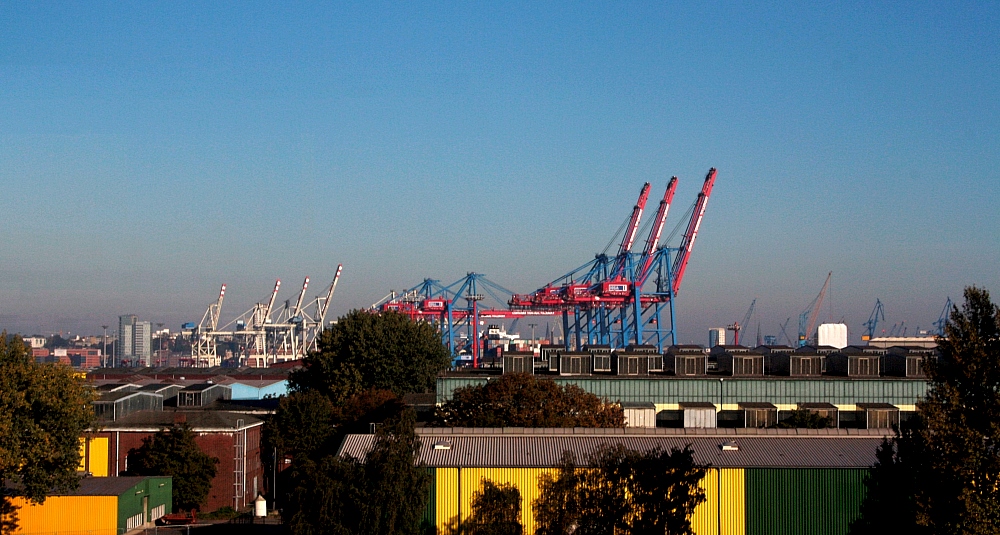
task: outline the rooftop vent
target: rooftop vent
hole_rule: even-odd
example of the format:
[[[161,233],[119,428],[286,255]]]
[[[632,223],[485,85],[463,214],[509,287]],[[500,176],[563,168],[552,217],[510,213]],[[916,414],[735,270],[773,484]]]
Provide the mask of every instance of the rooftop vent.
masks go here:
[[[739,451],[739,446],[733,441],[726,441],[719,446],[722,451]]]
[[[452,447],[452,443],[449,441],[438,441],[433,444],[433,450],[450,450]]]

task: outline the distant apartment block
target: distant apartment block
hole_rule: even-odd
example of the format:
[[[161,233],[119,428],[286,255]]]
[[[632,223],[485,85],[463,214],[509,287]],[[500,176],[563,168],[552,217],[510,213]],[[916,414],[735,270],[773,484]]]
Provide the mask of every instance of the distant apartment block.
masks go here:
[[[142,366],[149,366],[152,355],[152,334],[151,323],[147,321],[139,321],[136,315],[128,314],[119,317],[118,343],[115,356],[117,362],[120,366],[123,362],[132,362]]]

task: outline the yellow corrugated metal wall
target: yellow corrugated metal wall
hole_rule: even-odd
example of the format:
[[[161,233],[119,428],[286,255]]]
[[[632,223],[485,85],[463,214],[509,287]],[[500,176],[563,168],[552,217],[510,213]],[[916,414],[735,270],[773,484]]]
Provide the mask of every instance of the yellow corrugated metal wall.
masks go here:
[[[89,471],[93,477],[107,477],[109,473],[109,439],[105,437],[88,438],[80,437],[80,450],[81,460],[77,470],[83,472]]]
[[[535,533],[535,526],[531,504],[539,496],[538,479],[541,474],[558,472],[556,468],[462,468],[437,468],[435,472],[436,482],[436,524],[440,533],[450,533],[456,531],[460,504],[462,520],[469,518],[473,493],[480,490],[482,479],[488,479],[498,484],[508,483],[517,487],[521,493],[522,503],[521,519],[525,534]],[[692,518],[692,526],[698,535],[745,535],[745,488],[744,471],[740,469],[721,469],[711,468],[700,483],[706,494],[706,501],[697,507]]]
[[[21,498],[14,498],[13,503],[21,508],[17,511],[19,527],[14,531],[14,535],[48,535],[52,534],[69,535],[116,535],[118,519],[117,496],[58,496],[48,498],[40,505],[28,502]]]
[[[743,469],[726,469],[710,468],[700,484],[706,495],[706,501],[699,505],[692,516],[692,527],[697,535],[742,535],[746,534],[745,501],[745,482]]]

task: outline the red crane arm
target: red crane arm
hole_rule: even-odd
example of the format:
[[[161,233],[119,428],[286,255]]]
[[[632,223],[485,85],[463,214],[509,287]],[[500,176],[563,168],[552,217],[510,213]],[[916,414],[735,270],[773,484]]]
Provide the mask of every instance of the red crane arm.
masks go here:
[[[646,182],[640,193],[637,203],[634,207],[627,229],[617,255],[615,268],[612,273],[611,279],[618,277],[625,264],[624,257],[631,249],[635,239],[642,213],[648,198],[650,187],[650,183]]]
[[[662,233],[663,226],[666,220],[670,205],[672,202],[678,178],[674,175],[669,182],[664,197],[661,201],[654,219],[654,224],[647,239],[642,258],[643,262],[636,278],[636,284],[641,287],[648,277],[654,258],[654,254]]]
[[[672,293],[677,294],[683,278],[705,211],[714,183],[717,172],[716,168],[711,168],[704,182],[702,190],[699,194],[688,226],[683,238],[677,258],[673,267],[672,280],[673,284]]]

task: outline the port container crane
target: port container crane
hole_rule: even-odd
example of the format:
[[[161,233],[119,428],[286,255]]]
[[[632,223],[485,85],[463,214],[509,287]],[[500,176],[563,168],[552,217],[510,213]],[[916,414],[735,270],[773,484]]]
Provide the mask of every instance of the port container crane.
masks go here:
[[[650,183],[646,182],[642,188],[637,202],[633,209],[627,228],[615,259],[610,279],[617,279],[622,276],[623,271],[625,270],[629,254],[634,242],[644,208],[648,198],[650,187]]]
[[[683,279],[698,232],[700,228],[711,192],[713,188],[717,172],[716,168],[711,168],[705,180],[701,191],[698,196],[693,214],[680,246],[677,257],[674,261],[672,279],[673,283],[672,294],[676,295]]]
[[[641,288],[645,283],[650,274],[655,259],[655,255],[677,184],[678,179],[675,175],[670,180],[662,200],[654,217],[654,222],[638,265],[640,270],[635,278],[635,284]]]

